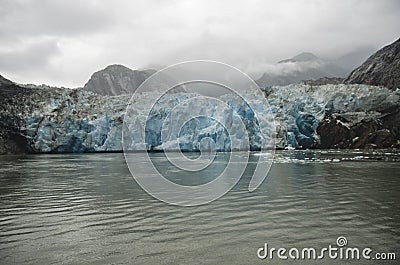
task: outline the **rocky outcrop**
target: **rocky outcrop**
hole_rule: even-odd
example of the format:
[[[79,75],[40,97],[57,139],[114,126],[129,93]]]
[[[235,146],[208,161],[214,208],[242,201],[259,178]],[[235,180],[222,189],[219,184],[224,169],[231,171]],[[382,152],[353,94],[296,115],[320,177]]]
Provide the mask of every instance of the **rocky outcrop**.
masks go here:
[[[30,105],[27,99],[33,92],[32,90],[23,88],[1,76],[0,77],[0,154],[25,153],[32,151],[29,147],[30,146],[29,141],[24,134],[23,128],[24,124],[22,113],[27,112],[31,110]]]
[[[344,82],[348,84],[366,84],[378,86],[384,86],[390,89],[400,88],[400,39],[391,44],[381,49],[374,54],[370,57],[359,67],[352,71],[350,75],[346,78]]]
[[[318,126],[317,131],[321,138],[321,141],[318,147],[321,148],[338,148],[342,149],[351,148],[400,148],[400,107],[398,106],[384,110],[373,118],[369,117],[365,117],[353,124],[351,120],[346,117],[347,115],[336,114],[327,116]]]
[[[115,64],[108,66],[104,69],[96,72],[91,76],[88,82],[84,85],[84,90],[93,92],[101,95],[105,95],[112,96],[124,94],[130,94],[136,91],[136,90],[148,77],[155,72],[150,70],[146,71],[132,70],[122,65]]]

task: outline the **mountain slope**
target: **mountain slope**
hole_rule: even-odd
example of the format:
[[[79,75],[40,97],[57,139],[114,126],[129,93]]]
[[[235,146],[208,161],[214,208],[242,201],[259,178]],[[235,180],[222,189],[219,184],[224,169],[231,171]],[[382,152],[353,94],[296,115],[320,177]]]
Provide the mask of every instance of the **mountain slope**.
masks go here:
[[[94,73],[84,87],[84,90],[90,91],[102,95],[107,95],[111,96],[125,94],[129,94],[135,92],[138,87],[150,76],[154,73],[150,71],[144,71],[132,70],[122,65],[115,64],[108,66],[104,69],[101,70]]]
[[[355,84],[360,84],[379,85],[387,87],[394,90],[400,87],[400,39],[391,44],[381,49],[371,56],[360,66],[351,72],[351,74],[345,79],[344,83]]]

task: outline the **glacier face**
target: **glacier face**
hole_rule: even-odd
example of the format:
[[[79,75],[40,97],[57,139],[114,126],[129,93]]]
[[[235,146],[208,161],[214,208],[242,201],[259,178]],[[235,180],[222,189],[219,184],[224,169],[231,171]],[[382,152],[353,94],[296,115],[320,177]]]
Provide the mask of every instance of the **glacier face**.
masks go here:
[[[347,122],[346,126],[350,126],[368,119],[377,119],[383,110],[400,105],[399,97],[400,91],[391,91],[387,88],[364,85],[351,85],[337,84],[335,85],[309,86],[310,85],[294,85],[271,87],[264,89],[267,98],[271,106],[277,122],[277,147],[283,147],[290,146],[296,148],[309,148],[318,147],[320,142],[320,137],[317,133],[317,127],[327,115],[338,115],[346,117]]]
[[[156,101],[154,93],[134,94],[133,102],[125,116],[126,133],[124,135],[124,146],[126,150],[167,150],[198,151],[202,149],[213,149],[217,151],[242,150],[259,150],[263,148],[273,148],[274,125],[272,113],[268,111],[266,101],[262,96],[246,95],[247,102],[235,95],[224,95],[216,99],[189,93],[167,94],[160,98],[155,105],[151,105]],[[145,109],[152,109],[146,114]],[[212,141],[203,141],[207,138]],[[248,139],[248,145],[244,139]]]
[[[150,92],[135,95],[131,100],[129,95],[113,96],[101,96],[82,90],[36,88],[23,99],[28,105],[19,105],[18,100],[10,98],[3,109],[2,117],[16,120],[19,135],[24,135],[31,151],[35,152],[106,152],[122,150],[122,140],[127,144],[129,150],[158,150],[179,148],[186,151],[195,151],[203,149],[213,149],[221,151],[247,148],[242,146],[244,137],[248,137],[250,150],[273,147],[318,148],[323,135],[318,134],[318,128],[328,116],[341,117],[340,125],[345,129],[368,120],[375,120],[379,122],[387,109],[400,107],[400,90],[392,91],[385,88],[365,85],[326,85],[320,86],[298,85],[280,86],[263,89],[265,97],[258,95],[248,95],[248,104],[233,95],[224,95],[219,99],[229,107],[222,109],[217,101],[208,101],[197,105],[192,102],[199,95],[187,93],[179,93],[166,95],[153,107],[155,94]],[[122,139],[123,124],[124,118],[128,120],[126,129],[130,132]],[[175,108],[179,105],[186,106],[185,112]],[[127,104],[134,105],[125,116]],[[146,122],[146,114],[151,108],[150,114]],[[268,141],[273,135],[275,142]],[[240,130],[241,123],[246,130]],[[269,101],[269,107],[265,102],[265,98]],[[175,109],[174,115],[168,114]],[[187,121],[190,115],[195,117]]]
[[[30,111],[20,114],[23,125],[20,129],[26,136],[30,145],[30,149],[34,152],[52,152],[56,153],[75,152],[116,151],[121,151],[121,144],[122,124],[127,98],[122,96],[110,97],[102,97],[89,92],[77,90],[65,89],[36,89],[30,99]]]

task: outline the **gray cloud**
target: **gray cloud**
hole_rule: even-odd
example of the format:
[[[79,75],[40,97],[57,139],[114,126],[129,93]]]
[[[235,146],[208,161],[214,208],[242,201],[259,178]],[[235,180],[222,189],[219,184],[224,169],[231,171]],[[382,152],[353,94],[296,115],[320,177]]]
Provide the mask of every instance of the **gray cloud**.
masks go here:
[[[57,45],[56,41],[51,39],[47,40],[43,39],[38,42],[27,43],[19,46],[7,51],[0,51],[0,68],[5,68],[16,72],[21,71],[28,71],[32,68],[37,68],[46,67],[50,59],[55,56],[60,52]]]
[[[0,37],[4,40],[13,41],[20,41],[27,38],[36,38],[46,36],[55,36],[64,37],[81,35],[87,33],[92,34],[101,30],[110,29],[114,19],[109,15],[105,6],[101,6],[92,1],[78,1],[46,0],[37,1],[31,0],[3,0],[0,13],[1,17]]]
[[[334,59],[358,49],[369,47],[377,49],[399,38],[398,21],[400,13],[400,2],[395,0],[361,0],[339,1],[335,0],[295,1],[286,0],[206,1],[177,0],[173,1],[152,0],[148,1],[100,1],[95,0],[81,1],[76,0],[68,1],[46,0],[47,1],[0,0],[0,73],[13,80],[23,83],[29,82],[71,86],[82,86],[94,71],[113,63],[120,63],[132,68],[140,68],[152,64],[167,65],[185,60],[202,59],[216,60],[232,64],[247,72],[253,69],[270,70],[270,64],[305,51],[312,52],[323,58]]]

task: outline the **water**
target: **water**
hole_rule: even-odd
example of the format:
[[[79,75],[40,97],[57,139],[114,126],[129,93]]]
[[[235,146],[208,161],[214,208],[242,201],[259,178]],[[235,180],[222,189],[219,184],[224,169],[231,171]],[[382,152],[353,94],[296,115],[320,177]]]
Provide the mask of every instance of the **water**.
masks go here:
[[[122,154],[101,154],[0,156],[0,264],[214,264],[285,264],[289,261],[257,259],[257,250],[266,243],[272,247],[308,247],[321,248],[335,243],[338,236],[345,236],[352,247],[368,247],[381,252],[395,252],[399,260],[400,232],[400,157],[398,153],[383,150],[366,153],[359,151],[279,151],[267,179],[253,194],[247,191],[251,170],[247,170],[241,181],[228,194],[216,201],[199,207],[178,207],[159,202],[144,192],[135,182],[128,171]],[[346,261],[325,259],[324,260],[297,262],[307,264],[342,264]],[[191,180],[192,174],[181,174],[178,178]],[[166,171],[172,170],[167,163],[158,166]],[[367,264],[364,260],[355,260],[351,264]],[[396,261],[382,261],[381,264],[396,264]],[[162,161],[162,154],[151,154]],[[259,153],[251,157],[255,161]]]

